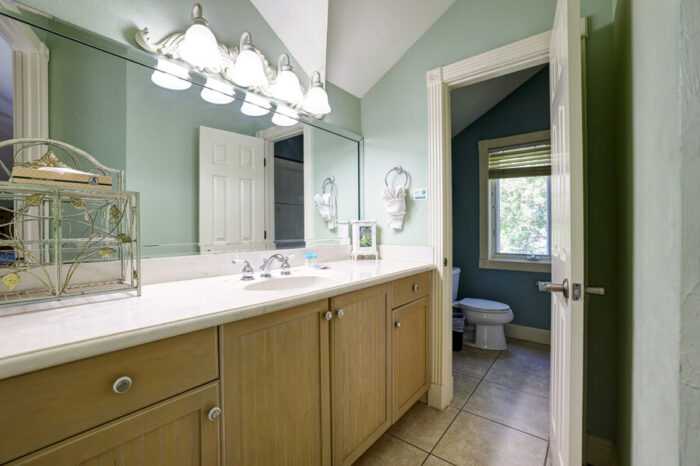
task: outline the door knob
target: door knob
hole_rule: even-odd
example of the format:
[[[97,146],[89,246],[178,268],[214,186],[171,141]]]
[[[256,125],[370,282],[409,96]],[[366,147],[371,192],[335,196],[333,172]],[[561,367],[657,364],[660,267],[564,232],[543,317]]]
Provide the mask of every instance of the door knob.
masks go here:
[[[324,316],[326,320],[331,321],[333,317],[333,315],[331,311],[327,311]]]
[[[337,315],[339,319],[342,319],[344,316],[344,311],[345,310],[341,309],[337,311]]]
[[[569,284],[568,279],[564,279],[563,284],[557,284],[549,282],[538,282],[538,287],[540,291],[552,293],[561,292],[567,300],[569,296]]]
[[[398,320],[396,323],[395,321],[395,326],[396,328],[400,328],[401,326],[401,324]]]
[[[115,380],[113,384],[113,391],[118,394],[122,394],[130,389],[132,385],[132,379],[127,376],[122,376]]]
[[[419,286],[418,284],[414,284],[412,287],[412,290],[415,292],[419,291]]]
[[[220,417],[222,410],[217,406],[210,409],[207,416],[209,420],[214,421]]]

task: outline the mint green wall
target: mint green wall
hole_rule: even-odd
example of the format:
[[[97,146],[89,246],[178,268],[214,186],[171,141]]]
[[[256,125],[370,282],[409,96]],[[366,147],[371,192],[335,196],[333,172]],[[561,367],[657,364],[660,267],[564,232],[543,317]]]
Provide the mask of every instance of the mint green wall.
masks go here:
[[[684,332],[698,328],[697,286],[698,280],[698,230],[685,230],[687,224],[698,225],[697,190],[698,182],[697,107],[693,110],[695,117],[686,128],[681,124],[682,106],[690,99],[697,103],[697,56],[681,55],[680,1],[617,0],[615,11],[615,36],[617,104],[616,118],[618,163],[620,252],[619,281],[619,365],[618,453],[621,465],[698,464],[699,408],[697,404],[698,385],[680,385],[698,379],[698,361],[697,335]],[[686,154],[681,153],[682,134],[695,141],[694,150]],[[681,331],[687,338],[689,353],[681,356]],[[678,91],[684,81],[695,90],[681,96]],[[694,71],[680,77],[685,66]],[[685,405],[686,396],[690,397],[691,405]],[[697,3],[693,20],[697,24]],[[685,193],[694,193],[695,197],[687,198]]]
[[[461,268],[458,299],[466,297],[488,299],[507,303],[514,312],[513,324],[550,330],[550,294],[537,291],[535,281],[550,281],[551,273],[485,269],[479,267],[480,232],[479,227],[480,204],[479,193],[479,154],[478,145],[480,140],[510,136],[549,129],[550,124],[549,105],[549,68],[546,66],[452,139],[453,235],[455,239],[453,249],[453,265]]]
[[[154,40],[159,40],[171,33],[184,30],[190,25],[190,16],[193,0],[151,0],[147,1],[131,0],[116,1],[84,0],[24,0],[22,3],[94,32],[105,36],[118,42],[136,47],[133,33],[144,27],[148,27]],[[280,54],[287,52],[284,45],[250,1],[246,0],[212,0],[203,3],[204,15],[220,42],[235,46],[239,43],[242,32],[251,31],[255,46],[261,50],[270,61],[275,63]],[[356,133],[360,133],[360,100],[330,83],[327,88],[332,109],[332,113],[326,117],[325,121]],[[292,63],[304,86],[308,82],[307,76],[292,56]]]
[[[387,231],[382,206],[378,201],[384,174],[394,165],[401,164],[412,176],[412,187],[428,187],[427,99],[426,74],[428,70],[466,58],[550,29],[553,21],[555,0],[495,0],[491,1],[457,0],[428,30],[361,100],[362,133],[365,139],[364,175],[365,217],[378,219],[380,243],[388,244],[428,245],[428,204],[410,200],[404,228],[401,232]],[[615,440],[615,374],[616,276],[615,205],[610,201],[615,195],[614,145],[614,92],[612,44],[612,0],[582,0],[582,15],[588,16],[589,36],[587,43],[586,63],[588,134],[588,273],[590,282],[603,285],[609,291],[608,296],[591,298],[588,307],[586,414],[587,428],[591,434],[611,440]]]

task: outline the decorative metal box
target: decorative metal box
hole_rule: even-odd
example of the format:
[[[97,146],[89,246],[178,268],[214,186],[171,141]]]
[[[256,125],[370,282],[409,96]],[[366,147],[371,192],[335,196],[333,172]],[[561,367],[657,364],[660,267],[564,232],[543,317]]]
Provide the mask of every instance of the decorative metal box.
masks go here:
[[[11,181],[0,183],[0,306],[114,292],[133,291],[140,296],[139,196],[137,192],[29,184]],[[75,148],[56,141],[40,142],[50,147],[44,157],[53,156],[52,148],[58,148],[85,156],[103,174],[107,171],[121,175],[121,171],[104,167],[90,156]],[[13,140],[0,143],[0,147],[9,143],[25,143],[18,152],[39,143],[34,140]],[[119,177],[119,186],[123,186],[123,177]]]

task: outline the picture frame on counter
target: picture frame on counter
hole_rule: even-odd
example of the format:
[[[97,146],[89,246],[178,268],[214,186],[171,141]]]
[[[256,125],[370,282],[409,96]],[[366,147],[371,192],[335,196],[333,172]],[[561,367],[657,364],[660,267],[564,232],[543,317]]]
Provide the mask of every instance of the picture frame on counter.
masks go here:
[[[378,255],[376,229],[376,220],[359,220],[351,222],[352,232],[352,249],[351,256],[354,260],[358,260],[360,258],[371,258],[378,259]]]

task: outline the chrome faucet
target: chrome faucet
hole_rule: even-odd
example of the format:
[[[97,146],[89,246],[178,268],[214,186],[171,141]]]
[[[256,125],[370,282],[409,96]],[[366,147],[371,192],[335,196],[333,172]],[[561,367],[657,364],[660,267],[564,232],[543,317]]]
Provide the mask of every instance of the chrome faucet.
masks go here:
[[[264,260],[259,269],[261,271],[260,276],[264,278],[272,277],[270,271],[274,262],[278,260],[281,264],[281,275],[291,275],[290,269],[291,267],[288,261],[291,256],[285,256],[281,254],[276,254]]]
[[[248,260],[233,260],[232,263],[235,264],[243,264],[244,266],[242,270],[242,275],[241,280],[246,281],[254,280],[254,271],[250,264]]]

